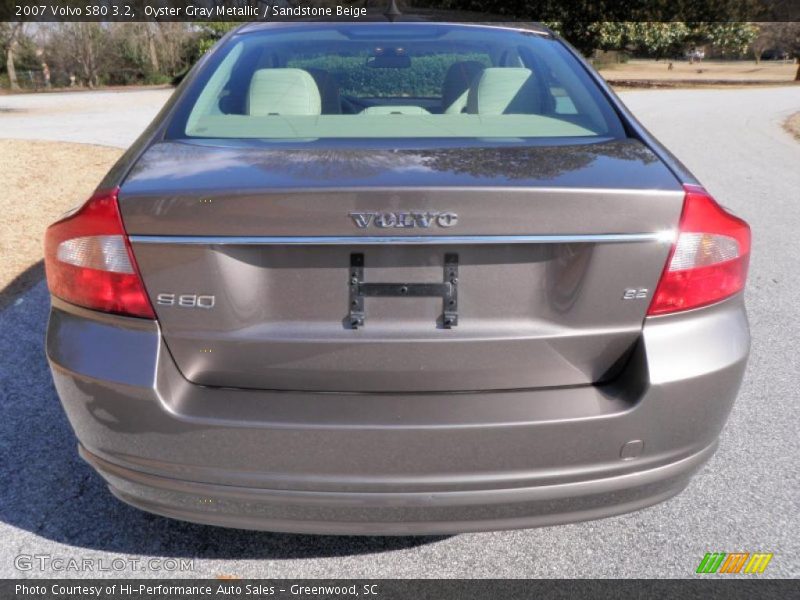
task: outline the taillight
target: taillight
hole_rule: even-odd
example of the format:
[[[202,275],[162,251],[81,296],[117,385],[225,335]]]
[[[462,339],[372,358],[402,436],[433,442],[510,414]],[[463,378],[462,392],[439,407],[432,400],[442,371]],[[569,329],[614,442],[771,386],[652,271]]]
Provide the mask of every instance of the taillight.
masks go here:
[[[647,315],[658,315],[700,307],[720,301],[742,290],[746,281],[750,251],[750,229],[747,223],[724,210],[701,186],[684,185],[686,194],[677,238],[672,248],[664,270],[655,293]]]
[[[120,216],[117,199],[119,189],[96,192],[82,207],[49,227],[45,237],[45,264],[48,287],[53,295],[73,304],[101,311],[151,319],[155,316],[142,281]]]

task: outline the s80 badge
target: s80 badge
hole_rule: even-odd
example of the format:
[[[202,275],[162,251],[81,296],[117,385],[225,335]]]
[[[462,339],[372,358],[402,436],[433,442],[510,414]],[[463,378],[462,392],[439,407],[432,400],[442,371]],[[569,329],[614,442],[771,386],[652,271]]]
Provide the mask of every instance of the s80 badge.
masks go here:
[[[215,303],[215,295],[184,294],[164,293],[157,294],[157,304],[163,306],[172,306],[182,308],[193,308],[210,309],[214,307]]]

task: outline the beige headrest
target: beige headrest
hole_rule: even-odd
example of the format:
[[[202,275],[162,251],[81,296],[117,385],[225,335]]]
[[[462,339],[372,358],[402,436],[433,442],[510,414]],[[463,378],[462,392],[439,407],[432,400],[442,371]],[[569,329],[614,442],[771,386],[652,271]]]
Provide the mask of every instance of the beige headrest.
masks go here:
[[[467,101],[467,112],[473,114],[493,115],[506,114],[536,114],[541,112],[541,104],[539,92],[534,74],[530,69],[513,67],[485,68],[482,73],[471,86]]]
[[[248,97],[248,113],[253,116],[278,115],[321,115],[321,99],[319,90],[312,76],[307,72],[301,69],[289,68],[268,68],[258,70],[254,73],[250,86]]]

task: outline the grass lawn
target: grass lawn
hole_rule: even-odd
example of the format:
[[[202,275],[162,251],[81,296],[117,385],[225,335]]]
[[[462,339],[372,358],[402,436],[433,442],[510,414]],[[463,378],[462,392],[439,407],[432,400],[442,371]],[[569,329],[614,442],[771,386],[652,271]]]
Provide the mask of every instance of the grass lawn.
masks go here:
[[[43,238],[46,227],[69,209],[84,202],[108,170],[123,152],[118,149],[80,144],[0,139],[0,171],[3,175],[3,184],[0,188],[0,249],[0,310],[42,277]]]
[[[699,63],[689,64],[687,60],[663,61],[647,60],[631,60],[625,63],[600,66],[600,72],[610,83],[619,80],[656,80],[660,81],[679,80],[683,81],[712,82],[716,81],[782,83],[794,81],[798,66],[790,62],[784,63],[780,61],[763,61],[757,65],[753,60],[743,61],[715,61],[705,60]],[[674,66],[668,69],[670,63]]]

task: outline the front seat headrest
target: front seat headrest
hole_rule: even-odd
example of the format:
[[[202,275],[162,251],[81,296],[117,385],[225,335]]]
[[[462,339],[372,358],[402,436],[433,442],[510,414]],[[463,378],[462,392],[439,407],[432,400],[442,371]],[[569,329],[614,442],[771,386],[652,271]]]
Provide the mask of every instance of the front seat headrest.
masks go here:
[[[267,68],[255,71],[251,81],[248,96],[248,114],[254,116],[277,115],[321,115],[321,99],[319,90],[312,76],[306,70],[291,68]]]
[[[536,79],[531,69],[513,67],[485,68],[482,73],[471,86],[467,100],[467,112],[473,114],[491,115],[508,114],[534,114],[541,113],[541,98],[537,85]]]
[[[341,114],[342,112],[340,88],[336,78],[327,70],[316,68],[307,68],[306,70],[313,78],[318,88],[321,98],[321,110],[322,114]]]
[[[460,61],[452,64],[448,69],[445,76],[442,88],[442,96],[441,107],[443,113],[460,113],[466,105],[467,95],[469,89],[472,83],[484,68],[483,64],[477,61]]]

